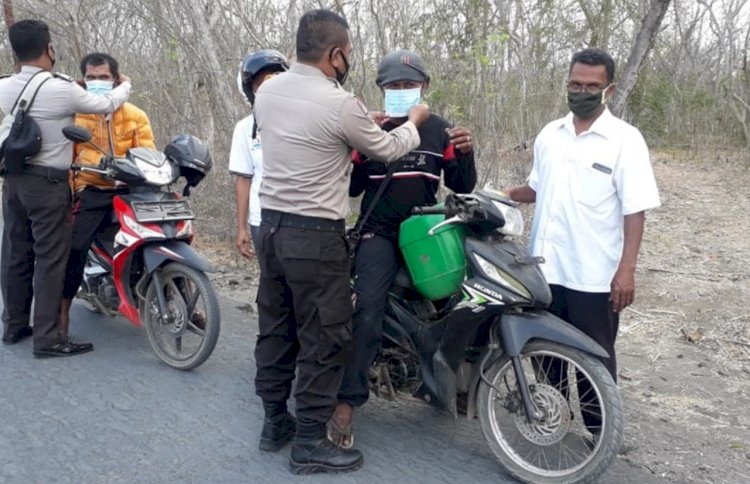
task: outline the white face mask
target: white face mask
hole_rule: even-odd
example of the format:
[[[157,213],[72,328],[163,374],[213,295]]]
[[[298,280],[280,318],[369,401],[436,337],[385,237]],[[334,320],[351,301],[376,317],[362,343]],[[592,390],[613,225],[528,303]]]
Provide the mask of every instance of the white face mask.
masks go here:
[[[394,89],[385,89],[385,111],[387,116],[397,118],[407,117],[409,110],[420,102],[421,98],[421,87],[410,89],[404,89],[400,90]]]
[[[85,82],[87,90],[92,93],[101,95],[109,93],[113,90],[114,81],[98,80],[91,80]]]

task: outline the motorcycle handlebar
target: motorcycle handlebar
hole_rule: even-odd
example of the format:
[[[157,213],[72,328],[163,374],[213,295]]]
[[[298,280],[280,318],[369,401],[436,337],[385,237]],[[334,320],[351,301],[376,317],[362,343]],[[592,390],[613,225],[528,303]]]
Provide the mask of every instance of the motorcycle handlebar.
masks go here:
[[[424,207],[414,207],[412,210],[412,214],[417,215],[440,214],[446,214],[446,208],[437,206],[426,206]]]

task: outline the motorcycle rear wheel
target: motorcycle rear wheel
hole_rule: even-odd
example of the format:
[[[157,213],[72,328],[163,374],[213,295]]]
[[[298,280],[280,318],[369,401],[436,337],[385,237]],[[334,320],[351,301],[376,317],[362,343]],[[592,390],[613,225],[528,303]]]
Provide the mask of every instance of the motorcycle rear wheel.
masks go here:
[[[142,312],[142,317],[151,346],[158,357],[169,366],[182,370],[192,370],[206,361],[215,348],[220,332],[220,311],[217,296],[207,276],[202,272],[179,262],[172,262],[159,269],[161,287],[158,289],[153,277],[148,286]],[[166,320],[160,314],[156,290],[163,291],[170,318]]]
[[[536,341],[527,345],[521,354],[521,363],[534,402],[544,416],[542,421],[530,423],[526,417],[511,360],[508,356],[502,356],[484,372],[492,387],[481,381],[478,396],[478,412],[482,431],[494,454],[507,471],[522,482],[545,483],[591,483],[606,471],[615,458],[623,439],[623,410],[619,390],[605,366],[594,357],[569,347],[544,341]]]

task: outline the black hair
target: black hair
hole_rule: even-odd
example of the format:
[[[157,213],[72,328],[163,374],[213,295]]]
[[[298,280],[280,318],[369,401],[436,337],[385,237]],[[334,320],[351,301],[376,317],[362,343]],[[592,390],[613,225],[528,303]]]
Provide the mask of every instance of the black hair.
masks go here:
[[[12,25],[8,30],[10,42],[14,53],[19,62],[26,62],[38,59],[45,51],[51,42],[51,37],[48,26],[45,22],[38,20],[21,20]]]
[[[344,17],[330,10],[322,9],[307,11],[301,18],[297,32],[296,41],[296,53],[298,61],[314,63],[319,61],[327,54],[331,47],[337,46],[344,48],[349,40],[348,33],[349,25]]]
[[[88,54],[81,60],[80,67],[81,75],[85,76],[87,66],[90,65],[96,67],[104,64],[108,65],[112,74],[116,80],[119,76],[119,65],[116,59],[109,55],[104,53],[95,52]]]
[[[578,63],[593,66],[597,66],[601,65],[605,66],[607,77],[607,82],[612,84],[615,74],[615,61],[608,53],[601,49],[597,48],[588,48],[574,54],[571,60],[569,71],[569,74],[575,64]]]

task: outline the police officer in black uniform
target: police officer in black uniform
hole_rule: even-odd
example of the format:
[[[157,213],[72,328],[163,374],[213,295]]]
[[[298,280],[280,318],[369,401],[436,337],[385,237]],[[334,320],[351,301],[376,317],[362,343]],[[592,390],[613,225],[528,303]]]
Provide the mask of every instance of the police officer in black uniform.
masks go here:
[[[345,218],[347,214],[352,148],[383,161],[397,160],[419,145],[418,127],[427,119],[430,110],[424,105],[413,107],[406,122],[389,132],[384,132],[370,117],[363,105],[342,87],[351,65],[352,45],[347,22],[344,18],[329,10],[313,10],[302,16],[297,34],[297,63],[287,71],[263,83],[256,96],[254,111],[263,141],[264,172],[260,192],[261,212],[260,279],[258,294],[259,334],[255,352],[257,368],[256,390],[263,400],[266,416],[260,442],[261,450],[277,451],[295,436],[290,456],[291,471],[298,473],[351,471],[359,467],[363,459],[361,451],[339,449],[326,438],[326,423],[333,412],[343,372],[343,365],[351,344],[351,303],[349,285],[349,260],[344,237]],[[287,401],[296,375],[296,436],[294,421],[287,410]]]
[[[91,343],[75,343],[60,334],[57,320],[66,264],[71,240],[71,194],[67,176],[73,154],[73,144],[62,135],[62,128],[74,124],[75,113],[110,113],[127,100],[131,88],[129,78],[121,75],[122,84],[108,95],[96,95],[88,92],[68,78],[56,74],[41,85],[28,113],[39,124],[42,140],[41,151],[24,163],[23,171],[5,174],[2,193],[3,217],[2,255],[0,262],[0,281],[4,305],[2,317],[4,325],[3,344],[14,344],[33,334],[35,357],[71,356],[92,350]],[[55,55],[48,26],[44,22],[36,20],[22,20],[9,27],[10,42],[21,71],[0,81],[0,111],[8,115],[28,82],[36,75],[48,76],[55,63]],[[33,331],[30,324],[32,297],[35,301]]]

